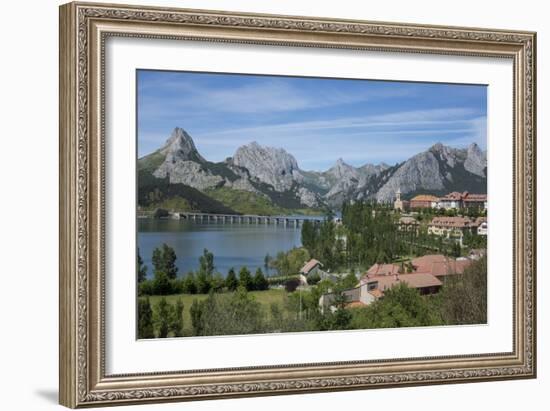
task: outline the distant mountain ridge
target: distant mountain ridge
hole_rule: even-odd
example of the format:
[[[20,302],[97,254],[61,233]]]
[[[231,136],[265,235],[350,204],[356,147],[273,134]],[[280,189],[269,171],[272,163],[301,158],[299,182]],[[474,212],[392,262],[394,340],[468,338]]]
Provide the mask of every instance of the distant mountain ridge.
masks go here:
[[[231,197],[233,206],[237,203],[231,191],[253,193],[242,198],[264,204],[270,203],[279,208],[290,209],[307,209],[338,208],[344,201],[375,200],[382,202],[392,201],[398,189],[405,198],[416,193],[430,192],[437,194],[454,191],[486,192],[487,176],[487,155],[474,142],[466,149],[449,147],[439,143],[399,164],[392,166],[385,164],[366,164],[360,167],[353,167],[340,158],[332,167],[323,172],[301,170],[294,156],[281,148],[266,147],[254,142],[238,147],[233,156],[222,162],[209,162],[198,151],[191,136],[185,130],[176,127],[164,145],[154,152],[138,160],[139,179],[137,188],[148,193],[140,192],[139,199],[146,199],[148,195],[151,201],[140,202],[140,207],[164,201],[179,195],[173,190],[166,189],[172,185],[179,185],[192,188],[179,194],[186,200],[185,196],[193,195],[193,207],[200,209],[205,200],[202,196],[212,196],[224,199]],[[208,208],[224,208],[227,213],[227,205],[208,202]],[[224,196],[217,196],[219,190],[223,190]]]

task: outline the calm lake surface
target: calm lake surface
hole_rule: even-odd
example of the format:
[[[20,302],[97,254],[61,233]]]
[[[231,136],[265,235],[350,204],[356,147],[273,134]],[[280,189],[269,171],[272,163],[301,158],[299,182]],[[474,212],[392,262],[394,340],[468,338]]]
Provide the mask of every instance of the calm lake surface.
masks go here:
[[[151,261],[152,253],[155,248],[165,243],[174,248],[177,256],[178,275],[184,275],[190,270],[196,271],[199,266],[198,260],[205,247],[214,254],[215,269],[225,277],[232,266],[237,271],[244,265],[253,273],[260,266],[265,274],[264,257],[268,252],[270,256],[274,256],[281,251],[287,251],[294,247],[301,246],[301,229],[279,225],[270,225],[251,223],[235,223],[197,222],[185,220],[174,220],[138,219],[138,245],[141,256],[148,268],[148,277],[152,276],[153,269]]]

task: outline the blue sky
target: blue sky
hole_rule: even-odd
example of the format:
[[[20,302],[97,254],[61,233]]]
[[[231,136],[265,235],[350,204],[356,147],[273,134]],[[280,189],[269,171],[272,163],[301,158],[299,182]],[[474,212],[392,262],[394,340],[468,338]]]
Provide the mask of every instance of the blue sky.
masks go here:
[[[152,152],[164,144],[174,127],[181,127],[191,135],[200,153],[210,161],[221,161],[232,155],[239,146],[255,141],[262,145],[281,147],[295,156],[300,167],[305,170],[327,170],[339,158],[355,166],[384,162],[390,164],[402,161],[438,142],[455,147],[465,147],[473,142],[486,150],[487,87],[482,85],[462,85],[339,79],[329,79],[138,70],[138,157]]]

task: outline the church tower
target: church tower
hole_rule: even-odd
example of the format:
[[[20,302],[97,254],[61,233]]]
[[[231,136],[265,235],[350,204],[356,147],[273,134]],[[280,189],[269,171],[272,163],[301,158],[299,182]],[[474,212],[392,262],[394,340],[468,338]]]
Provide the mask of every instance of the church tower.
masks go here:
[[[403,208],[403,203],[401,199],[401,192],[399,187],[398,190],[396,192],[396,199],[394,203],[394,209],[397,210],[403,211],[404,207]]]

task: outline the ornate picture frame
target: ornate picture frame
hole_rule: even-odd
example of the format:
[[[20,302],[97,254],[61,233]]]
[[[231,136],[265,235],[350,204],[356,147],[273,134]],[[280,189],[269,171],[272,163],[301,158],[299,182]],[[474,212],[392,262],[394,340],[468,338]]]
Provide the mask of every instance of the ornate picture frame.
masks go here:
[[[432,26],[194,10],[84,3],[70,3],[60,7],[60,321],[60,403],[71,408],[137,403],[193,400],[451,383],[460,383],[536,377],[536,41],[536,33],[486,29]],[[470,355],[296,364],[153,373],[108,375],[105,370],[105,208],[109,206],[105,201],[105,41],[111,37],[120,37],[249,44],[264,46],[292,46],[460,56],[495,57],[512,60],[513,64],[513,127],[514,220],[513,351]]]

